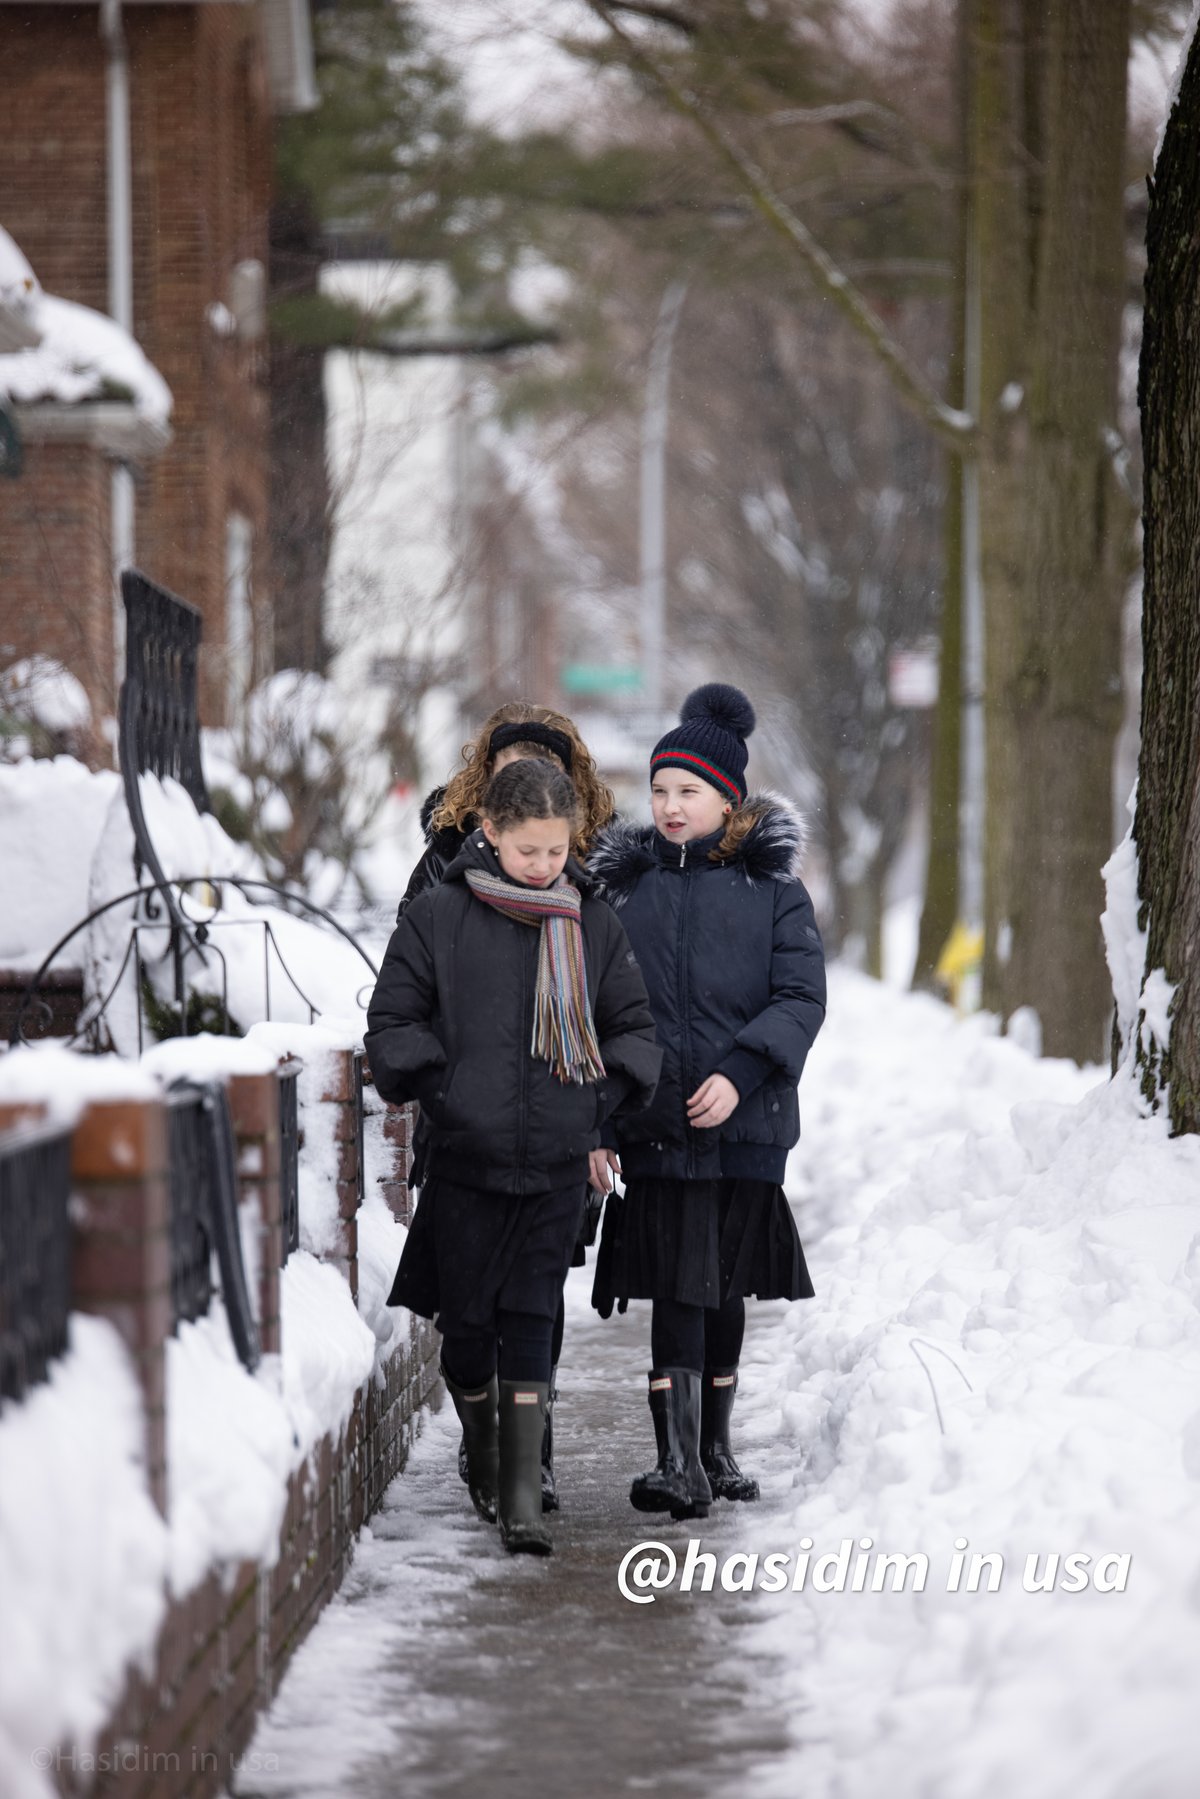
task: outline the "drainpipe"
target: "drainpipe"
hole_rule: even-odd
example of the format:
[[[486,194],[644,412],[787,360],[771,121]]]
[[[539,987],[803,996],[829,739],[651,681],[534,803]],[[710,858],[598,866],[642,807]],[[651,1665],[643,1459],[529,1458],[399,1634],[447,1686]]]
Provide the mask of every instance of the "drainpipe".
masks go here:
[[[107,51],[106,86],[106,167],[108,272],[108,308],[111,318],[133,336],[133,271],[129,71],[120,0],[100,0],[100,29]],[[125,625],[124,610],[120,600],[120,573],[135,561],[135,498],[132,472],[126,464],[114,464],[111,480],[111,545],[113,584],[114,679],[117,689],[123,677]]]

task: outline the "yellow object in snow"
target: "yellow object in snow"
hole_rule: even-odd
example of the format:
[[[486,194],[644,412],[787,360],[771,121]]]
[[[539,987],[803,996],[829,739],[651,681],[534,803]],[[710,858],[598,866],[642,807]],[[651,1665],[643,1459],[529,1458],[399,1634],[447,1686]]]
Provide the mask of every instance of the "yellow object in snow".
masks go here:
[[[978,983],[984,948],[984,935],[981,928],[968,926],[962,919],[956,921],[939,957],[935,972],[938,980],[944,984],[951,1002],[957,1007],[962,1007],[973,991],[977,1005]]]

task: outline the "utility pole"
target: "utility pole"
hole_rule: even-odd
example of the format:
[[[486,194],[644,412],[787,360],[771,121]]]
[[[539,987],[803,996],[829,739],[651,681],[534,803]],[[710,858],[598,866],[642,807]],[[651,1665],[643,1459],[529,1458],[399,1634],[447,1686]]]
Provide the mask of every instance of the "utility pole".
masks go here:
[[[662,299],[651,348],[642,426],[640,506],[640,582],[642,605],[642,657],[643,703],[650,726],[657,733],[663,709],[663,657],[665,602],[665,455],[668,415],[670,369],[673,339],[688,285],[683,280],[671,281]]]

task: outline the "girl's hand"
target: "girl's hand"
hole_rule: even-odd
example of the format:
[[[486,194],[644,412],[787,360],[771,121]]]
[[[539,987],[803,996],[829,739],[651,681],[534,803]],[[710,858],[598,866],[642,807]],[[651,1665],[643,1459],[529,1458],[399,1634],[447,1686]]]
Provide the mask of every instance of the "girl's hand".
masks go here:
[[[605,1195],[613,1189],[613,1173],[620,1173],[620,1161],[615,1151],[601,1147],[589,1152],[589,1177],[591,1186]]]
[[[740,1096],[734,1084],[726,1077],[718,1073],[707,1078],[690,1098],[687,1107],[689,1123],[695,1128],[705,1129],[717,1126],[726,1120],[740,1103]]]

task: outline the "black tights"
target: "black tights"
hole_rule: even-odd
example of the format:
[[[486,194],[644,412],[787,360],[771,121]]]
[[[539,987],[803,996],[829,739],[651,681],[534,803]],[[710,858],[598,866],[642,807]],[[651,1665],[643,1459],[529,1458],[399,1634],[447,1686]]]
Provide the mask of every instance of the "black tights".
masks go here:
[[[703,1372],[704,1368],[731,1368],[739,1363],[745,1327],[745,1306],[742,1297],[732,1297],[716,1308],[706,1308],[660,1298],[653,1301],[651,1336],[652,1361],[655,1368],[677,1367]]]
[[[549,1383],[555,1320],[537,1315],[501,1308],[497,1310],[495,1330],[465,1331],[443,1335],[442,1364],[450,1380],[460,1388],[470,1389],[485,1386],[496,1372],[502,1380]]]

